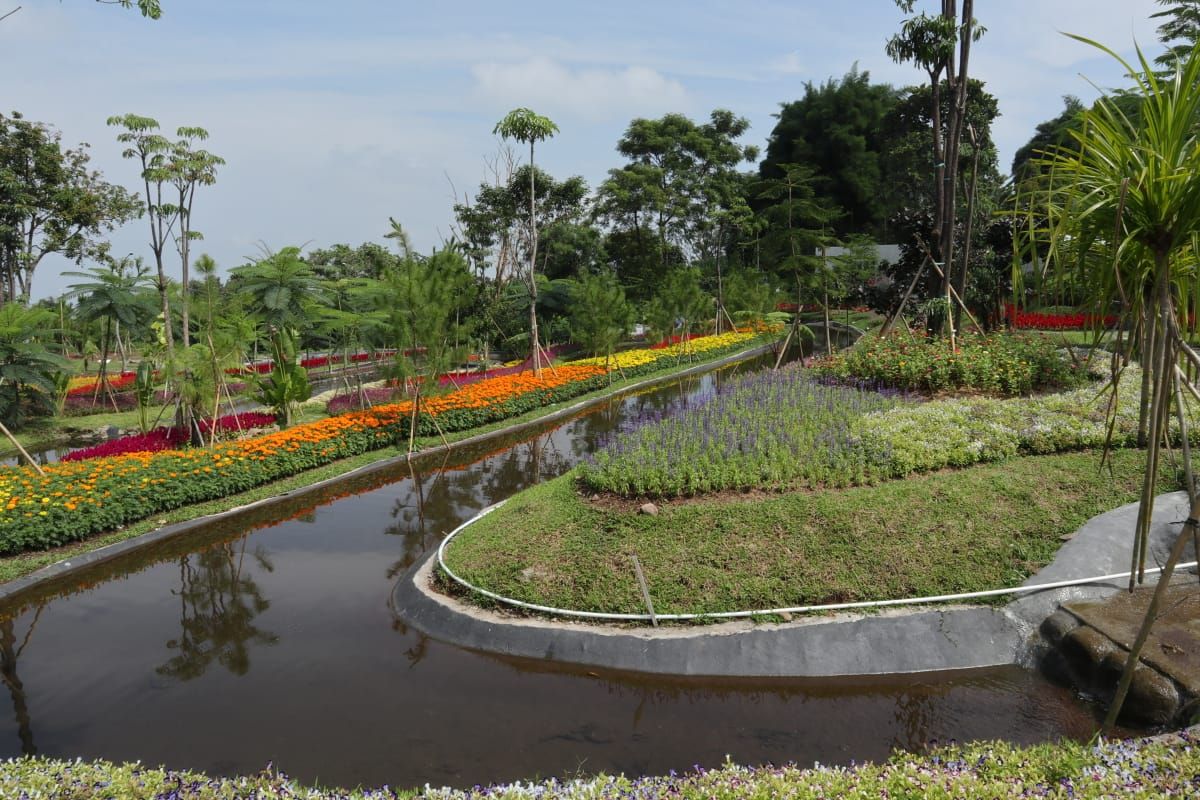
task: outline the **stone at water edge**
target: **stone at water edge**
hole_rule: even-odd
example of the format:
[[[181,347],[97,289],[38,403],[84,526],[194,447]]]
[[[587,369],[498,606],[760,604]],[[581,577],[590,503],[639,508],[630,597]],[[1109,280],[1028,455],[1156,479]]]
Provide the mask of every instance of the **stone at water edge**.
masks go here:
[[[639,513],[652,516],[657,516],[660,510],[659,510],[658,506],[653,503],[646,503],[639,508]]]

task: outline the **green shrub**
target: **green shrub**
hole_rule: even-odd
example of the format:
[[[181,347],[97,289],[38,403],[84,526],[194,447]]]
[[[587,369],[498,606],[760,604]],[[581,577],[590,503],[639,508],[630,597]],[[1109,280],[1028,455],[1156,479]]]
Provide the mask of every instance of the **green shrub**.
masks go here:
[[[957,350],[951,348],[949,339],[897,333],[886,337],[865,336],[853,347],[818,361],[813,368],[817,373],[836,380],[872,382],[902,390],[932,394],[967,391],[1006,396],[1024,395],[1040,389],[1072,388],[1087,382],[1087,372],[1062,358],[1051,341],[1039,335],[1002,333],[986,335],[967,334],[957,338]]]

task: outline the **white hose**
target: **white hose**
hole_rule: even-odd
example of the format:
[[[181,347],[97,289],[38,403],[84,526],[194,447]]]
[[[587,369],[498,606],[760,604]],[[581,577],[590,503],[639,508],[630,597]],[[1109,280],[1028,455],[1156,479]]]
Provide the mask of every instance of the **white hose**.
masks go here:
[[[1126,572],[1008,588],[910,598],[811,605],[743,611],[679,614],[648,614],[591,612],[540,605],[506,597],[474,585],[454,573],[444,561],[445,549],[452,539],[467,527],[503,505],[506,501],[502,501],[485,509],[459,526],[444,538],[437,551],[438,565],[447,576],[467,589],[501,603],[515,607],[555,615],[591,619],[622,621],[727,619],[772,615],[792,614],[911,605],[920,605],[1035,592],[1046,590],[1101,583],[1128,577],[1132,573]],[[1197,566],[1198,561],[1177,564],[1175,569],[1185,569]],[[1163,568],[1147,568],[1145,574],[1159,574]]]

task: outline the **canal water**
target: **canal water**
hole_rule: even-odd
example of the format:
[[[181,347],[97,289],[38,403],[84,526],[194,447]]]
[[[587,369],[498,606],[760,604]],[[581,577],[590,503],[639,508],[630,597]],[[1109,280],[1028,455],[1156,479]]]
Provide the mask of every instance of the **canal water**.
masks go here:
[[[131,760],[229,775],[257,772],[269,764],[305,781],[333,785],[456,786],[603,771],[642,774],[721,764],[727,756],[741,763],[838,763],[883,758],[895,747],[919,750],[934,741],[1000,738],[1021,742],[1088,736],[1096,726],[1096,710],[1035,674],[1017,667],[889,679],[803,680],[681,679],[617,673],[495,657],[443,644],[397,622],[388,604],[394,584],[448,532],[485,506],[569,469],[613,429],[694,401],[732,373],[733,368],[598,405],[576,418],[482,447],[388,468],[213,525],[41,589],[0,612],[0,672],[9,702],[0,719],[0,757],[31,753],[64,758]]]

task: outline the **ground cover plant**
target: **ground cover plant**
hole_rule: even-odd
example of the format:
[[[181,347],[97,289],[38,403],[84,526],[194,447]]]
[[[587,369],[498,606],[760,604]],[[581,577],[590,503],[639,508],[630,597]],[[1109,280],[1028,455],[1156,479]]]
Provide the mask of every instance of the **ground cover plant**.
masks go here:
[[[44,476],[24,467],[0,468],[0,554],[15,554],[24,550],[48,548],[87,537],[166,510],[223,497],[347,457],[379,449],[407,437],[411,407],[406,401],[311,422],[251,439],[216,444],[210,448],[137,453],[46,466]],[[544,370],[542,377],[524,373],[486,380],[423,401],[417,433],[423,435],[474,429],[606,387],[611,379],[602,367],[589,364],[567,364]],[[721,345],[706,352],[710,357],[747,348],[760,334],[725,334]],[[646,372],[668,365],[662,360],[641,365]]]
[[[1050,561],[1067,535],[1092,516],[1137,499],[1144,467],[1142,451],[1127,449],[1112,453],[1112,472],[1100,469],[1098,452],[1022,457],[965,470],[943,471],[870,486],[749,496],[731,495],[664,504],[657,515],[637,514],[637,502],[594,501],[579,491],[574,472],[521,493],[459,534],[447,548],[447,565],[468,582],[509,597],[563,608],[620,613],[646,613],[629,555],[640,559],[657,613],[710,613],[975,591],[1016,585]],[[1167,492],[1181,487],[1177,475],[1163,471],[1158,489]]]
[[[845,798],[849,800],[876,800],[883,797],[922,797],[978,800],[1004,798],[1127,798],[1188,797],[1200,792],[1200,740],[1193,730],[1148,739],[1100,741],[1094,744],[1066,741],[1023,747],[1001,742],[983,742],[935,748],[924,754],[897,752],[887,762],[855,764],[849,767],[794,765],[750,767],[727,763],[716,769],[696,767],[681,774],[632,778],[602,774],[572,779],[532,781],[459,790],[429,787],[407,790],[391,788],[343,790],[305,787],[272,767],[253,777],[219,778],[200,773],[98,761],[64,761],[33,757],[0,762],[0,794],[30,800],[54,800],[83,797],[130,800],[222,800],[253,797],[262,800],[383,800],[387,798],[427,798],[445,800],[528,798],[584,800],[669,797],[693,800],[716,798]]]
[[[852,424],[865,414],[889,409],[898,402],[891,394],[845,386],[826,386],[815,381],[797,364],[777,371],[766,370],[736,378],[693,402],[685,410],[612,437],[584,462],[581,475],[588,488],[626,495],[678,496],[730,489],[778,488],[798,483],[806,485],[842,485],[867,482],[879,474],[878,465],[869,462],[877,453],[857,446]]]
[[[1136,391],[1141,375],[1134,366],[1125,370],[1110,417],[1110,396],[1101,382],[1058,394],[1012,398],[969,397],[917,403],[887,390],[820,385],[804,370],[789,366],[776,372],[744,376],[730,382],[697,406],[616,434],[579,467],[580,480],[588,490],[629,496],[674,497],[726,490],[814,488],[866,484],[925,471],[995,461],[1019,455],[1042,454],[1103,447],[1107,441],[1120,448],[1136,443],[1139,406]],[[1188,428],[1193,441],[1200,441],[1200,425]]]
[[[1088,381],[1086,370],[1061,358],[1052,342],[1038,335],[998,333],[985,335],[967,334],[958,337],[953,347],[948,338],[901,333],[864,337],[853,347],[833,354],[815,363],[813,370],[829,378],[842,381],[868,381],[899,389],[930,394],[970,391],[1008,396],[1028,394],[1034,390],[1072,388]]]

